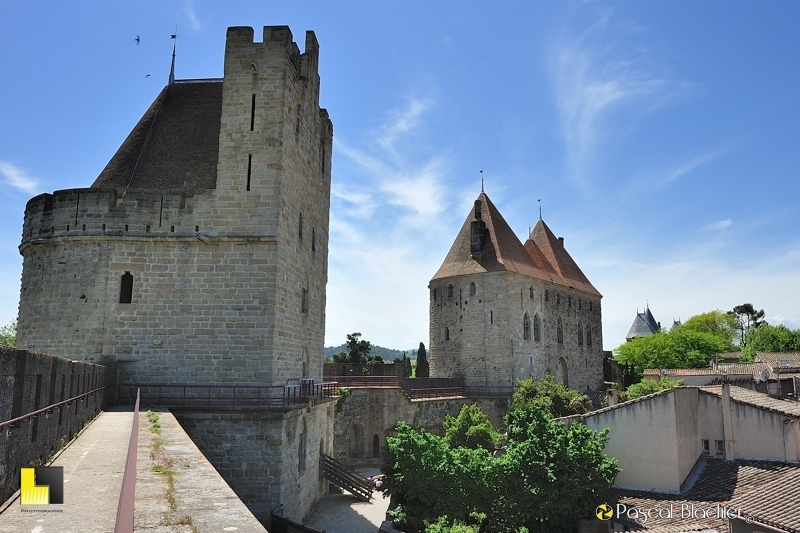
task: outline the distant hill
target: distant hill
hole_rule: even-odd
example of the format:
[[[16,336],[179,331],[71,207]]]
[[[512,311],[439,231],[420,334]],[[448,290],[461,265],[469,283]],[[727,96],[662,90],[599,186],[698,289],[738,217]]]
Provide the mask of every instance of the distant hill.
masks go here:
[[[380,355],[385,361],[392,362],[395,358],[402,359],[404,350],[408,358],[416,359],[416,349],[402,350],[398,350],[381,347],[382,346],[372,345],[371,355]],[[332,358],[334,354],[347,351],[346,344],[343,344],[338,346],[324,347],[324,354],[325,358]]]

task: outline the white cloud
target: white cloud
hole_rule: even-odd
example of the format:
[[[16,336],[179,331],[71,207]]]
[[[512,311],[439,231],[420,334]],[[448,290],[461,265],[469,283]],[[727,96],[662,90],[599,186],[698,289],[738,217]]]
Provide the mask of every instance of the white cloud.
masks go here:
[[[793,318],[788,317],[781,315],[774,315],[776,316],[767,317],[767,322],[772,325],[783,325],[791,329],[800,329],[800,320]]]
[[[606,34],[609,27],[610,15],[605,15],[576,38],[567,43],[561,42],[554,47],[553,84],[556,103],[560,113],[562,135],[566,143],[568,162],[573,169],[573,179],[580,183],[585,182],[582,172],[586,162],[598,146],[617,132],[625,129],[616,124],[612,128],[608,124],[615,115],[628,107],[635,116],[650,112],[684,96],[691,88],[690,84],[679,83],[652,72],[653,64],[652,59],[643,57],[627,58]]]
[[[39,180],[30,176],[23,170],[5,161],[0,161],[0,171],[3,175],[6,183],[14,187],[31,194],[38,192]]]
[[[722,230],[727,228],[732,225],[732,219],[726,219],[713,223],[712,223],[703,227],[704,230]]]
[[[198,31],[203,30],[203,25],[198,18],[196,14],[194,6],[194,2],[190,1],[186,1],[183,6],[183,11],[189,22],[189,23],[193,30]]]

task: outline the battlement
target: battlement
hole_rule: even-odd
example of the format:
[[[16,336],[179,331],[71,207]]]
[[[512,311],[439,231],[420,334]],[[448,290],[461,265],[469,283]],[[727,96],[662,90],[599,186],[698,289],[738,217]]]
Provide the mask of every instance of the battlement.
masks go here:
[[[229,67],[238,66],[241,71],[256,73],[267,65],[258,63],[258,57],[263,54],[283,53],[295,69],[297,74],[304,78],[316,78],[318,73],[319,44],[313,31],[306,31],[305,50],[302,54],[298,46],[294,41],[292,33],[288,26],[263,26],[263,35],[261,43],[256,41],[253,27],[240,26],[228,28],[226,38],[226,78],[231,74]]]
[[[171,190],[129,190],[124,194],[114,189],[83,188],[62,190],[39,195],[29,200],[26,206],[23,226],[22,245],[45,238],[60,236],[133,234],[143,233],[182,234],[193,233],[200,229],[195,214],[195,194]]]

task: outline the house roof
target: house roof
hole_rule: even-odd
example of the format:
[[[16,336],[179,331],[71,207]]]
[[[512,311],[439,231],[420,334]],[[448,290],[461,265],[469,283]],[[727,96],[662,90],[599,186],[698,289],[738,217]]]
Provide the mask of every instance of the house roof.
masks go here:
[[[649,305],[644,312],[638,313],[625,339],[630,340],[634,338],[647,336],[658,332],[659,326],[649,309]]]
[[[641,509],[674,507],[673,518],[651,516],[640,530],[656,533],[681,533],[707,530],[727,532],[727,519],[719,518],[716,513],[716,505],[723,506],[727,509],[741,509],[741,516],[793,533],[800,533],[800,500],[797,496],[800,491],[800,464],[763,461],[710,459],[690,490],[680,495],[638,491],[616,490],[622,504]],[[695,509],[714,509],[710,517],[703,518],[702,512],[698,518],[680,517],[681,505],[694,505]]]
[[[681,368],[659,369],[645,369],[642,376],[646,377],[661,376],[695,376],[718,375],[726,374],[731,375],[751,375],[754,377],[759,377],[763,369],[769,370],[769,364],[761,362],[754,362],[752,363],[718,363],[716,369],[712,368]]]
[[[213,189],[216,185],[220,124],[222,105],[222,79],[178,81],[165,87],[139,121],[92,185],[93,188],[181,190],[187,192],[203,189]]]
[[[769,365],[772,372],[776,374],[800,373],[800,353],[779,353],[757,352],[755,358],[756,361],[763,362]]]
[[[600,296],[599,292],[594,288],[547,226],[540,220],[527,242],[523,245],[486,194],[482,192],[474,203],[480,207],[480,218],[476,218],[476,211],[473,207],[457,235],[444,261],[431,280],[436,280],[453,276],[502,271],[514,272],[532,278],[574,288]],[[483,222],[485,226],[485,235],[479,252],[472,253],[472,226],[474,222]],[[537,236],[543,242],[544,250],[536,242]],[[554,247],[548,235],[558,244]]]
[[[800,402],[796,401],[784,400],[772,397],[766,394],[735,386],[730,386],[730,393],[731,400],[738,403],[755,407],[783,415],[796,417],[800,417]],[[722,394],[720,385],[700,387],[700,392],[720,397]]]

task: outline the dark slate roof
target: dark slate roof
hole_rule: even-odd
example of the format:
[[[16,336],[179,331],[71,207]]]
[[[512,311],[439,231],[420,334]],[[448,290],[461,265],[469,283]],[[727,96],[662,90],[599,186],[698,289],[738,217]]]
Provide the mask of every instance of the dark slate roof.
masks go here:
[[[659,329],[658,324],[650,311],[648,306],[644,312],[638,313],[626,337],[627,341],[635,338],[642,337],[656,333]]]
[[[675,512],[672,519],[659,517],[655,514],[637,529],[654,533],[673,533],[710,530],[722,533],[728,531],[727,520],[718,518],[714,512],[706,519],[701,514],[698,518],[680,517],[681,505],[694,505],[695,510],[713,508],[719,505],[731,509],[741,509],[742,517],[750,517],[757,522],[776,527],[791,533],[800,533],[800,465],[795,463],[743,460],[727,461],[720,459],[708,459],[707,464],[690,490],[680,495],[639,491],[616,490],[622,504],[641,509],[673,507]]]
[[[215,188],[216,182],[222,97],[222,79],[178,81],[165,87],[139,121],[93,184],[92,188],[139,189],[161,189],[190,191]]]
[[[508,224],[485,193],[481,193],[476,201],[480,204],[481,219],[486,225],[486,232],[482,248],[479,253],[473,254],[471,250],[471,223],[477,220],[474,206],[470,211],[442,265],[434,275],[433,280],[454,276],[487,272],[508,271],[564,286],[573,287],[600,296],[599,292],[592,286],[560,243],[552,234],[543,221],[539,221],[531,237],[542,235],[543,247],[539,247],[537,243],[530,239],[523,246]],[[556,244],[550,244],[548,234]]]

